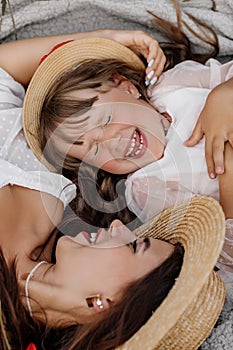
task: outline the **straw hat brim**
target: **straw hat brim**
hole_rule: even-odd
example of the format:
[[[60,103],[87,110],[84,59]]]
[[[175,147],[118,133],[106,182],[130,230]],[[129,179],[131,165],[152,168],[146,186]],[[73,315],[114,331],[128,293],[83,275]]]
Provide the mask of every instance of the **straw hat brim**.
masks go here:
[[[145,349],[149,350],[156,349],[181,349],[197,349],[210,333],[221,311],[225,297],[225,288],[223,282],[213,270],[222,248],[225,234],[225,218],[219,203],[210,197],[197,196],[175,207],[166,210],[136,230],[137,235],[163,239],[172,243],[180,242],[183,246],[185,251],[181,272],[175,284],[164,301],[147,322],[134,336],[118,349],[127,350]]]
[[[54,167],[44,158],[41,148],[39,140],[40,139],[39,132],[41,112],[44,101],[48,93],[55,81],[65,73],[86,60],[99,59],[116,59],[126,63],[133,67],[144,70],[145,66],[138,56],[134,52],[115,41],[102,38],[90,38],[70,42],[58,48],[50,54],[48,56],[39,66],[33,76],[27,89],[24,101],[23,110],[23,128],[26,139],[30,147],[38,159],[51,171],[56,171]]]

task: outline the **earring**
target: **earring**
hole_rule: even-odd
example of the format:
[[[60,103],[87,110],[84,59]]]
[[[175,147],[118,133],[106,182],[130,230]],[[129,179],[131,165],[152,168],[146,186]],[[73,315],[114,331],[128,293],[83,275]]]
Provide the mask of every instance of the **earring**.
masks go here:
[[[101,295],[99,294],[95,294],[97,295],[93,295],[85,298],[88,306],[89,308],[94,306],[94,301],[96,301],[96,305],[101,309],[105,308],[104,307],[103,302],[101,298]]]

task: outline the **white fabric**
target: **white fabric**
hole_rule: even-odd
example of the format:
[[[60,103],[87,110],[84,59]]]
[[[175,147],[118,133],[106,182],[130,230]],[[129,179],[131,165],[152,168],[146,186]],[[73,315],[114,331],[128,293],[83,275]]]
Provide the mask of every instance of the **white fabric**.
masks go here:
[[[159,160],[150,164],[128,176],[126,183],[126,198],[129,208],[139,217],[142,222],[146,222],[150,218],[170,206],[174,205],[195,195],[208,195],[219,200],[218,179],[211,180],[208,176],[204,152],[204,139],[194,147],[187,148],[183,145],[184,141],[190,136],[199,115],[205,103],[207,97],[212,88],[233,76],[233,61],[221,65],[218,61],[211,59],[204,65],[191,61],[186,61],[177,65],[175,68],[163,74],[156,85],[148,91],[151,102],[161,113],[166,112],[172,117],[172,122],[170,127],[166,136],[167,143],[163,157]]]
[[[58,174],[51,173],[42,165],[29,148],[26,143],[22,129],[22,107],[24,96],[24,88],[18,83],[6,72],[0,68],[0,188],[8,184],[13,184],[48,193],[60,199],[65,206],[76,196],[76,188],[74,184],[64,177]]]
[[[47,170],[34,155],[27,145],[22,129],[22,107],[25,94],[24,87],[17,82],[6,72],[0,68],[0,158],[8,161],[26,170]]]
[[[47,172],[49,171],[25,171],[22,169],[5,160],[0,159],[0,188],[8,184],[21,186],[42,192],[48,193],[59,199],[63,202],[65,208],[76,195],[76,188],[74,184],[63,176],[58,174]]]
[[[233,219],[227,219],[226,222],[226,232],[224,244],[221,254],[216,265],[220,270],[227,272],[228,280],[230,279],[233,284]]]

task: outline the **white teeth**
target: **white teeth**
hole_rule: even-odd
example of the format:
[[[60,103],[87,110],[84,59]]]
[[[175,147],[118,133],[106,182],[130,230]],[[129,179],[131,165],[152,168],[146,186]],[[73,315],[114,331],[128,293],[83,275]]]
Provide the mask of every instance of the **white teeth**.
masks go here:
[[[94,243],[97,235],[97,233],[95,232],[91,233],[90,234],[90,242],[93,243]]]
[[[130,147],[126,155],[124,156],[129,157],[133,157],[139,154],[143,147],[144,142],[143,137],[140,133],[140,143],[138,147],[137,146],[137,150],[134,150],[134,149],[136,145],[137,132],[138,133],[135,129],[135,131],[132,138]]]

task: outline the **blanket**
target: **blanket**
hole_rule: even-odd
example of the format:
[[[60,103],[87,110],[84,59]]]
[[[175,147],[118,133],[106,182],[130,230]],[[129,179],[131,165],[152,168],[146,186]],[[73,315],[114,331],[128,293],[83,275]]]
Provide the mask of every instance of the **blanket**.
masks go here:
[[[176,24],[176,13],[171,0],[126,0],[122,1],[108,0],[49,0],[45,1],[27,0],[10,0],[13,15],[18,38],[24,38],[62,33],[66,33],[78,31],[87,31],[100,28],[125,29],[139,29],[147,31],[152,34],[159,40],[164,40],[163,36],[154,28],[152,17],[146,10],[150,10],[157,15]],[[182,17],[190,27],[197,31],[201,34],[187,14],[188,13],[212,27],[218,35],[220,50],[219,56],[233,55],[233,0],[179,0],[182,11]],[[8,41],[14,39],[14,28],[8,6],[6,12],[2,19],[0,38],[1,41]],[[193,44],[196,51],[202,51],[208,49],[207,45],[190,33],[184,25],[183,30],[188,36]]]
[[[45,1],[27,0],[10,0],[11,10],[7,6],[6,13],[1,18],[0,38],[1,42],[15,40],[14,26],[16,30],[18,39],[62,33],[69,33],[77,31],[88,31],[101,28],[124,29],[135,29],[147,31],[155,36],[159,42],[165,39],[154,26],[151,15],[146,11],[149,10],[161,17],[176,24],[176,14],[171,0],[126,0],[122,1],[108,0],[49,0]],[[219,60],[225,60],[233,57],[233,0],[179,0],[182,11],[182,17],[191,28],[197,31],[199,31],[187,14],[192,14],[199,20],[203,21],[214,29],[218,36],[220,49],[219,56]],[[226,302],[220,317],[215,327],[210,335],[200,347],[201,350],[230,350],[233,346],[233,290],[232,283],[228,283],[227,288],[228,292]],[[208,49],[208,45],[204,43],[191,34],[184,25],[183,29],[189,38],[196,52],[202,52]],[[11,11],[13,15],[12,21]]]

